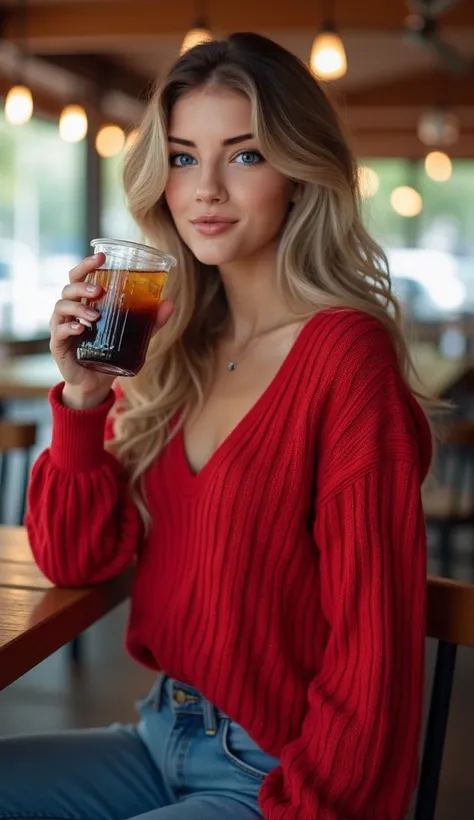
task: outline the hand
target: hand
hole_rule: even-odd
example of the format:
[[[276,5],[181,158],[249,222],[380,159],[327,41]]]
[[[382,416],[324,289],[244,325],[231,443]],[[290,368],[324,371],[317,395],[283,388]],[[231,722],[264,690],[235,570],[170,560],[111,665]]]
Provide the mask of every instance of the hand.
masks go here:
[[[63,393],[63,401],[66,405],[75,409],[85,409],[99,405],[107,396],[116,377],[83,367],[77,362],[76,355],[77,338],[84,332],[84,326],[76,319],[81,318],[90,324],[98,320],[100,313],[82,302],[81,299],[98,300],[103,294],[103,289],[85,281],[86,277],[104,264],[105,256],[102,252],[93,257],[86,258],[69,272],[69,284],[65,286],[61,294],[62,298],[56,304],[50,322],[51,337],[50,349],[65,382]],[[172,303],[166,300],[159,305],[156,327],[159,329],[164,326],[172,314],[174,307]]]

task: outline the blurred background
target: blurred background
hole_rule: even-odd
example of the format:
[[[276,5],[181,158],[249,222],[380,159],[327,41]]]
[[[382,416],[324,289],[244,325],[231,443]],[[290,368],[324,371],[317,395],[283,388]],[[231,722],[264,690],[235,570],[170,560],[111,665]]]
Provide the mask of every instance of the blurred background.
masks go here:
[[[120,179],[121,160],[126,143],[131,141],[153,81],[167,71],[183,44],[184,33],[198,24],[217,37],[234,30],[253,30],[268,35],[312,65],[324,80],[348,127],[360,165],[367,224],[389,254],[395,287],[411,318],[421,326],[418,338],[440,340],[447,356],[463,353],[462,339],[452,334],[441,340],[443,323],[469,330],[474,309],[474,90],[474,4],[468,0],[360,2],[349,0],[256,4],[248,0],[233,4],[179,1],[173,4],[143,0],[14,0],[0,4],[0,94],[7,101],[0,114],[0,334],[30,337],[45,332],[50,310],[68,269],[86,253],[93,234],[135,239],[137,232],[126,212]],[[325,40],[317,48],[316,36],[325,29],[337,32]]]
[[[465,425],[440,448],[437,462],[438,486],[424,495],[428,528],[430,573],[474,581],[474,2],[470,0],[271,0],[228,2],[214,0],[11,0],[0,3],[0,416],[31,427],[22,453],[0,450],[0,523],[15,524],[22,520],[26,479],[32,459],[50,439],[50,419],[46,392],[59,378],[48,354],[48,319],[72,266],[89,253],[89,240],[99,236],[138,240],[140,234],[127,213],[121,181],[122,155],[133,139],[154,80],[163,75],[182,50],[199,41],[238,31],[254,31],[270,37],[303,59],[323,82],[347,127],[358,162],[366,225],[388,254],[393,282],[408,322],[412,351],[421,376],[436,395],[453,401],[452,419]],[[144,693],[152,677],[124,657],[121,638],[127,607],[121,607],[88,632],[83,664],[72,666],[64,653],[57,653],[0,695],[0,733],[101,724],[114,719],[133,719],[133,698]],[[472,758],[474,730],[474,662],[468,650],[460,650],[437,820],[473,820]],[[428,669],[432,669],[433,653],[429,646]]]

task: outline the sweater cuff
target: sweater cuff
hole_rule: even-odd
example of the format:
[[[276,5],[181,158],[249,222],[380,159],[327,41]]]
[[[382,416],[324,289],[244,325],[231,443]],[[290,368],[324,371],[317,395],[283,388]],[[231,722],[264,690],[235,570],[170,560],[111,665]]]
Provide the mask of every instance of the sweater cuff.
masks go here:
[[[63,381],[51,389],[49,396],[53,419],[52,436],[50,451],[51,460],[58,469],[64,472],[89,472],[99,468],[104,463],[107,454],[104,448],[104,435],[106,418],[115,401],[115,395],[112,389],[107,398],[97,407],[85,410],[74,410],[63,405],[62,401]]]

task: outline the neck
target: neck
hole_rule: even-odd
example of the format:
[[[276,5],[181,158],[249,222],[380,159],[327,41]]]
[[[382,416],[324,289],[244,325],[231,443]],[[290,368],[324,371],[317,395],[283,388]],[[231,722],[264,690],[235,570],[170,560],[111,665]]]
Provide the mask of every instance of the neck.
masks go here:
[[[229,307],[230,317],[227,338],[238,347],[243,346],[254,337],[282,321],[285,315],[291,316],[291,311],[277,292],[276,281],[276,248],[271,248],[257,259],[229,263],[219,269],[225,290]]]

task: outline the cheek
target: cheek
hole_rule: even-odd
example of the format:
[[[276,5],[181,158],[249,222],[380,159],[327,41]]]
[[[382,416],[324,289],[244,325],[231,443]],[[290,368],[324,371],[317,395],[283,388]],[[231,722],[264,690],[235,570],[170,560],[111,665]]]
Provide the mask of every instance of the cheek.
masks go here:
[[[292,187],[285,181],[263,178],[256,180],[251,189],[247,189],[245,196],[246,202],[244,206],[254,225],[267,230],[278,228],[286,216],[291,200]]]
[[[189,200],[189,195],[186,190],[187,186],[183,182],[185,181],[172,176],[168,181],[165,190],[165,196],[167,203],[172,215],[175,219],[178,219],[184,210]]]
[[[285,180],[271,176],[263,176],[257,177],[256,174],[251,186],[247,188],[245,195],[250,209],[263,217],[266,214],[271,214],[285,213],[290,202],[291,198],[291,185]]]

